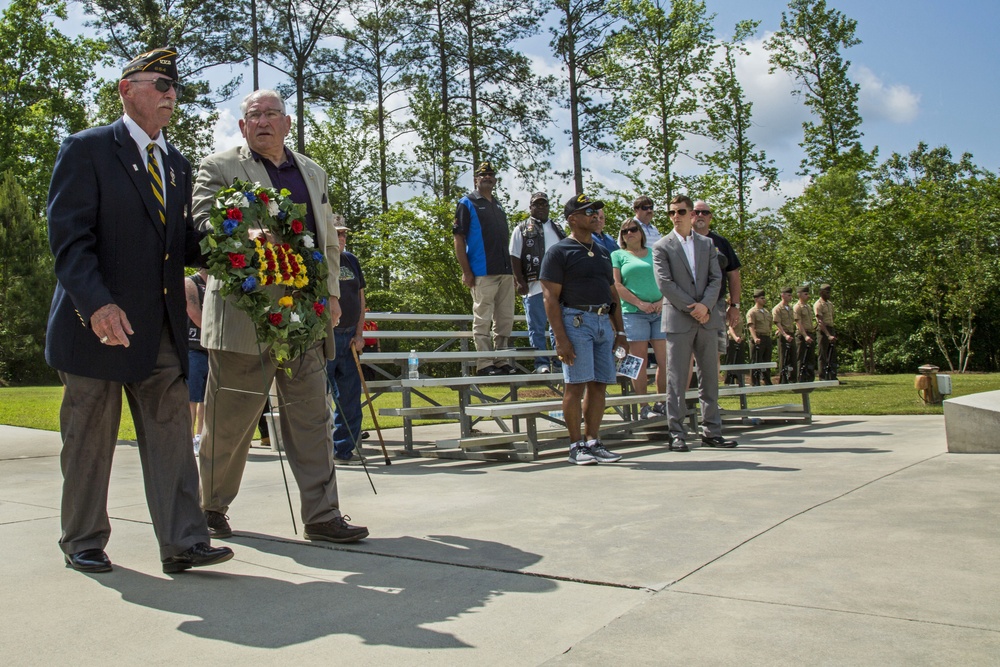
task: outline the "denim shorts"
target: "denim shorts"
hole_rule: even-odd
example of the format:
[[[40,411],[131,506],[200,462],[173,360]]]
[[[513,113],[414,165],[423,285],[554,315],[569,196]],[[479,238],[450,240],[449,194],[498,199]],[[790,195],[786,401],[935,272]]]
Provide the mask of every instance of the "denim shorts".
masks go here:
[[[665,334],[662,330],[662,318],[660,313],[651,313],[637,312],[633,313],[623,312],[623,322],[628,342],[641,342],[665,339]]]
[[[189,390],[189,402],[194,403],[199,403],[204,402],[208,369],[208,355],[206,351],[198,350],[188,350],[189,364],[188,382]]]
[[[574,347],[575,359],[572,365],[564,363],[562,367],[565,383],[570,384],[593,382],[612,384],[616,382],[616,368],[613,354],[614,332],[608,315],[600,315],[563,306],[562,311],[563,321],[567,337]],[[575,316],[581,316],[580,326],[573,326]]]

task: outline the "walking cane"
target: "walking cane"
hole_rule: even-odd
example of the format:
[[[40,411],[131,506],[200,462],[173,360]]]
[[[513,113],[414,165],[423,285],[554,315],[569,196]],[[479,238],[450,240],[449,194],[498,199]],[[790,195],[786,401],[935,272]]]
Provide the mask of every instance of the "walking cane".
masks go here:
[[[378,435],[386,466],[393,464],[388,454],[381,431],[379,426],[370,395],[360,362],[357,349],[352,346],[352,352],[359,375],[361,380],[362,386],[375,428]]]

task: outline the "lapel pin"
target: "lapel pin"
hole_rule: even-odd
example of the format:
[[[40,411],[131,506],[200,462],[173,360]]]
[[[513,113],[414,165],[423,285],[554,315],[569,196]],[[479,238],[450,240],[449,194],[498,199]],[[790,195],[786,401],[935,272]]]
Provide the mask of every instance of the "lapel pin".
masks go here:
[[[137,173],[139,171],[137,164],[133,163],[133,168]]]
[[[174,170],[171,166],[170,171],[170,182],[172,187],[176,187],[175,174]]]

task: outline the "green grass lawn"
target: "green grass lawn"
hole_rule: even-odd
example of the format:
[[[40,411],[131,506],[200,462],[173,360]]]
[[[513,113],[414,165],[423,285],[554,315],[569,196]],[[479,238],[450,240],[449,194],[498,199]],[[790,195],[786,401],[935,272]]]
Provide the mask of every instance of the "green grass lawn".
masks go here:
[[[841,378],[847,383],[837,388],[818,390],[812,394],[812,413],[819,415],[831,415],[942,414],[942,406],[927,406],[921,402],[913,385],[914,374],[898,375],[851,375]],[[0,387],[0,424],[55,431],[59,430],[59,410],[62,387]],[[952,375],[953,397],[1000,389],[1000,374],[982,374]],[[777,393],[748,397],[750,408],[783,403],[800,403],[799,395],[791,393]],[[458,401],[455,392],[447,388],[436,388],[426,391],[427,395],[444,404],[454,404]],[[123,410],[120,439],[135,440],[134,426],[126,406]],[[386,407],[401,407],[402,399],[399,393],[381,395],[375,402],[376,410]],[[383,428],[401,427],[403,419],[379,416],[379,425]],[[738,398],[721,400],[722,407],[738,408]],[[366,408],[363,429],[373,429],[370,413]],[[533,391],[522,391],[522,398],[545,398]],[[492,395],[502,395],[503,391],[497,389],[486,392]],[[421,401],[415,398],[413,405],[422,405]],[[617,386],[611,389],[617,394]]]

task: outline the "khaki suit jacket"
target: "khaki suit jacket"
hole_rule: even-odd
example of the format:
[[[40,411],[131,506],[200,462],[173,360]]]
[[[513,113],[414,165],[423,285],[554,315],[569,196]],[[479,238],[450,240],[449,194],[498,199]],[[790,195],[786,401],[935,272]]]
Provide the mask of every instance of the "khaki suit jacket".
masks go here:
[[[211,230],[209,215],[218,190],[232,184],[234,179],[245,180],[272,188],[265,166],[255,160],[248,146],[243,145],[207,156],[202,162],[195,182],[193,194],[193,215],[196,226],[203,231]],[[249,317],[220,295],[221,282],[210,275],[207,284],[203,313],[202,346],[208,350],[221,350],[246,354],[259,354],[255,328]],[[329,203],[327,174],[318,164],[300,154],[292,152],[293,158],[302,175],[307,187],[317,227],[317,248],[324,253],[329,269],[328,286],[331,296],[339,298],[340,251],[331,207]],[[329,327],[324,347],[327,358],[334,358],[333,336]],[[279,291],[281,287],[269,287]]]

